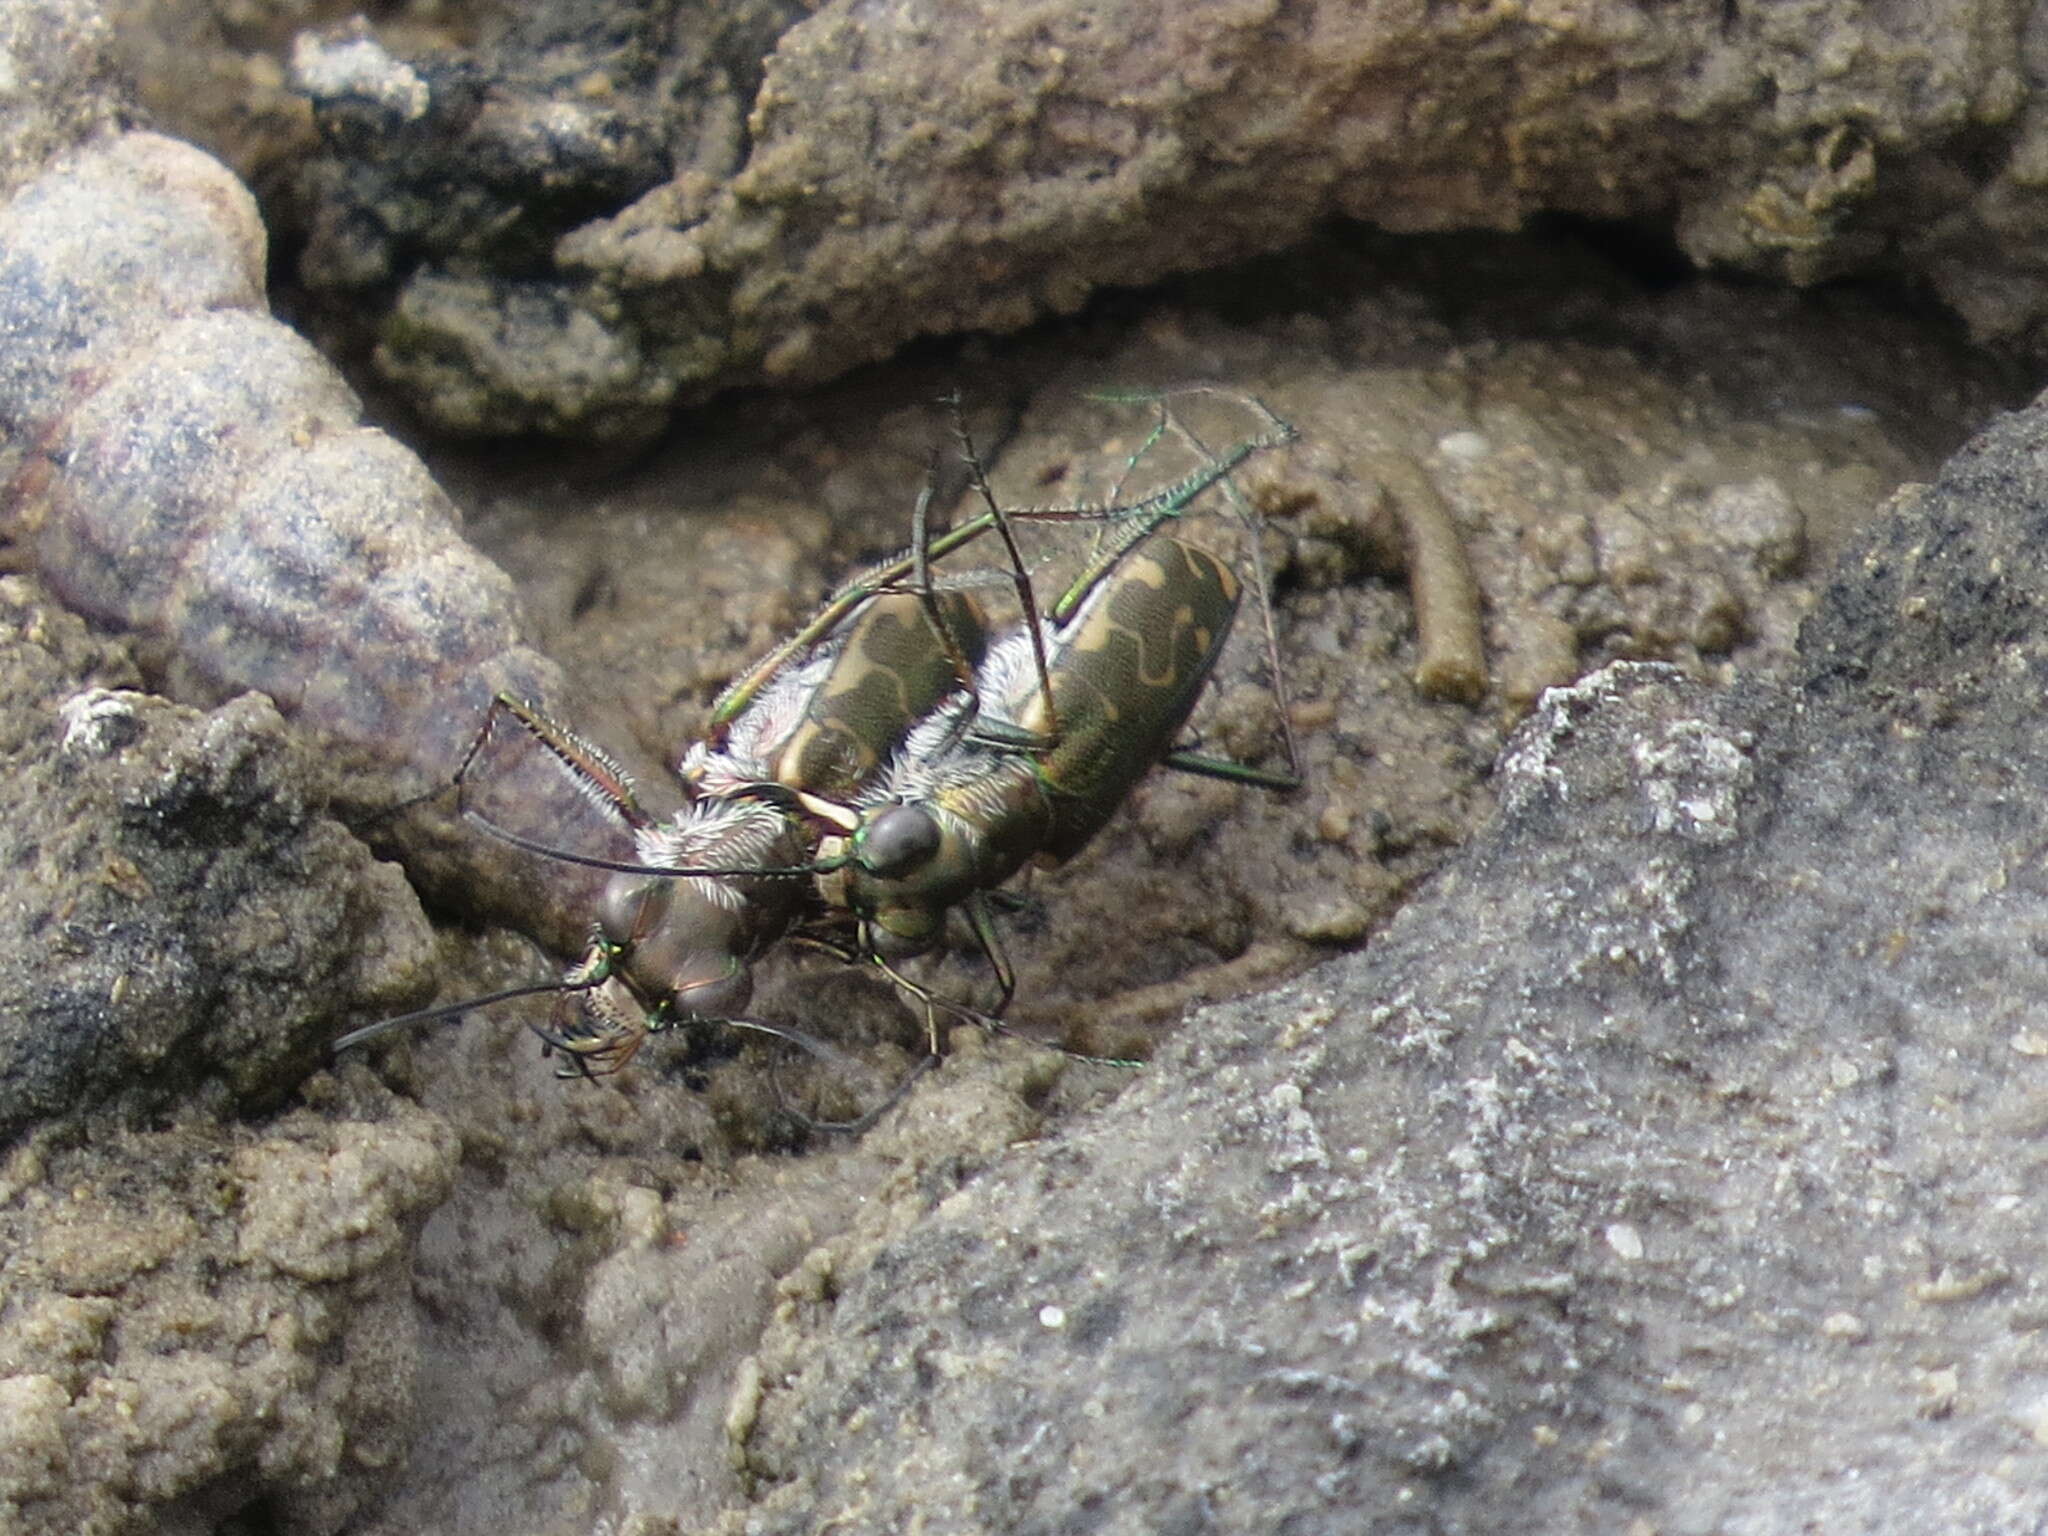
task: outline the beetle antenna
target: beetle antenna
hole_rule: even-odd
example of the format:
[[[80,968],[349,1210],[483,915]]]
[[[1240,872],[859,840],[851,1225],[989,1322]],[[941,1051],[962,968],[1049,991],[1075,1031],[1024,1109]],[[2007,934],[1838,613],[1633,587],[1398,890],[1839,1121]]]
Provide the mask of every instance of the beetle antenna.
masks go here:
[[[349,1032],[331,1043],[329,1053],[336,1056],[373,1038],[398,1028],[455,1017],[472,1010],[523,997],[586,990],[591,983],[580,985],[554,981],[525,985],[387,1018]]]
[[[729,878],[734,876],[764,878],[803,878],[830,871],[846,862],[826,860],[798,865],[753,867],[749,866],[689,866],[657,865],[572,852],[504,828],[472,808],[464,808],[464,818],[487,835],[516,849],[553,861],[612,872],[663,878]]]
[[[1015,589],[1032,648],[1041,701],[1051,738],[1059,737],[1058,718],[1050,685],[1044,630],[1027,564],[1008,515],[996,499],[966,421],[961,397],[957,390],[947,397],[953,434],[969,476],[969,483],[981,502],[1010,560],[1010,579]],[[929,580],[924,551],[918,551],[918,573],[928,586]],[[921,543],[924,533],[921,509],[916,524]]]

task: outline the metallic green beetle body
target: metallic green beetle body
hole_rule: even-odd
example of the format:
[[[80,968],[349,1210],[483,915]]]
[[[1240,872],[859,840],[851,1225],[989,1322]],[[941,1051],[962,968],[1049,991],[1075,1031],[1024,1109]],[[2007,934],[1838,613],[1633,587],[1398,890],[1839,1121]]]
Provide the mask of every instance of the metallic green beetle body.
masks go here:
[[[987,509],[942,532],[925,534],[923,517],[932,497],[929,486],[913,519],[915,543],[903,553],[863,570],[839,587],[806,624],[734,680],[715,703],[710,728],[716,743],[794,661],[815,654],[820,645],[877,594],[929,591],[929,572],[937,563],[994,533],[1008,543],[1011,525],[1089,525],[1109,540],[1110,553],[1052,606],[1052,618],[1063,625],[1093,584],[1095,572],[1113,566],[1123,553],[1183,514],[1209,489],[1223,483],[1253,455],[1295,442],[1297,431],[1257,398],[1203,385],[1157,395],[1127,397],[1154,403],[1161,420],[1130,460],[1129,468],[1168,431],[1167,403],[1182,396],[1223,395],[1235,400],[1252,415],[1256,430],[1213,453],[1184,433],[1201,458],[1199,465],[1136,499],[999,509],[962,432],[961,437]]]
[[[687,751],[680,769],[685,784],[700,795],[732,796],[773,784],[828,801],[849,801],[872,779],[920,720],[970,680],[985,654],[986,618],[975,599],[963,592],[879,591],[867,597],[806,656],[791,659],[734,708],[723,698],[715,708],[712,735]]]
[[[986,714],[1047,744],[1029,752],[959,741],[958,698],[911,734],[886,775],[859,799],[860,822],[848,837],[825,840],[820,858],[838,866],[820,879],[824,898],[861,921],[863,947],[887,960],[919,953],[939,941],[947,910],[999,885],[1036,855],[1057,863],[1079,851],[1106,823],[1140,777],[1164,756],[1192,710],[1234,619],[1241,588],[1229,568],[1203,549],[1157,534],[1102,573],[1046,645],[1048,687],[1040,688],[1024,630],[1011,631],[989,649],[980,704]],[[1045,716],[1048,694],[1058,730]]]
[[[1042,851],[1056,862],[1077,853],[1111,817],[1137,781],[1164,757],[1190,714],[1229,633],[1240,599],[1240,584],[1230,568],[1208,552],[1170,537],[1156,536],[1124,558],[1061,630],[1048,675],[1059,728],[1043,717],[1043,698],[1034,690],[1021,692],[1017,725],[1054,743],[1037,761],[1055,819]]]

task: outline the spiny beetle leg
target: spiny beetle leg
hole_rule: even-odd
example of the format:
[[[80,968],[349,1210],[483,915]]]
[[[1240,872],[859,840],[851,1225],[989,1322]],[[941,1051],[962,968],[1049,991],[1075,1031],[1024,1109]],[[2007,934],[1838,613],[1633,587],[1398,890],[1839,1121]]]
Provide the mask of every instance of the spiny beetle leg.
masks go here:
[[[471,767],[491,735],[500,713],[508,714],[564,768],[589,801],[621,825],[636,831],[652,824],[652,818],[640,807],[630,778],[609,754],[548,717],[535,705],[504,692],[494,695],[482,727],[457,771],[458,805]]]
[[[1186,750],[1173,750],[1160,759],[1161,766],[1176,771],[1286,793],[1301,789],[1305,780],[1297,774],[1264,769],[1229,759]]]

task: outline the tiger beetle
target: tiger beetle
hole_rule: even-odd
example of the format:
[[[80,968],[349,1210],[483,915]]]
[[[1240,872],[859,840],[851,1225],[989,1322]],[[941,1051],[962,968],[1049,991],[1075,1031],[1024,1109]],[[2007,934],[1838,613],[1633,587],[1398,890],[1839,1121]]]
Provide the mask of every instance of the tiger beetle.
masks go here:
[[[978,605],[964,593],[879,592],[848,615],[803,661],[787,667],[709,740],[692,745],[680,764],[687,803],[665,822],[641,808],[630,778],[609,755],[527,703],[505,694],[494,699],[455,776],[458,812],[489,834],[531,853],[610,870],[584,957],[552,986],[516,989],[503,997],[548,990],[579,999],[583,1022],[542,1032],[544,1043],[567,1054],[571,1075],[618,1070],[650,1033],[690,1019],[738,1022],[752,995],[752,960],[783,935],[806,900],[813,846],[802,807],[852,793],[887,760],[915,722],[946,697],[968,687],[983,654],[986,623]],[[503,718],[509,718],[553,757],[607,822],[632,836],[634,860],[594,858],[561,850],[507,829],[468,809],[468,775]],[[388,1020],[342,1038],[337,1051],[386,1029],[499,999],[495,997]]]
[[[665,822],[641,808],[628,775],[603,751],[509,694],[496,698],[454,778],[458,812],[488,834],[534,854],[611,871],[583,957],[560,978],[374,1023],[334,1042],[336,1052],[391,1029],[519,996],[557,993],[556,1021],[538,1034],[568,1058],[561,1075],[597,1076],[624,1067],[650,1034],[689,1022],[721,1022],[774,1035],[829,1059],[837,1054],[800,1033],[745,1018],[755,958],[791,930],[848,959],[872,962],[929,1006],[939,1001],[895,972],[892,962],[934,948],[951,908],[962,907],[1008,1001],[1015,986],[995,935],[985,896],[1034,856],[1057,863],[1082,848],[1154,763],[1280,789],[1299,779],[1170,750],[1226,639],[1241,593],[1234,573],[1208,553],[1157,532],[1251,457],[1293,439],[1294,430],[1253,397],[1237,395],[1258,417],[1258,430],[1210,455],[1159,399],[1159,423],[1129,460],[1127,472],[1171,427],[1202,455],[1196,468],[1137,500],[1001,509],[963,432],[959,433],[984,511],[939,534],[928,530],[930,484],[915,506],[912,547],[837,588],[813,618],[739,677],[715,702],[709,733],[679,764],[688,803]],[[608,821],[632,837],[634,858],[615,860],[570,852],[499,826],[465,803],[466,780],[501,718],[509,717],[558,763]],[[1013,523],[1094,524],[1096,555],[1040,621]],[[1009,579],[1028,618],[989,644],[986,614],[964,587]],[[934,563],[992,533],[1006,546],[1008,571],[940,578]],[[850,948],[827,936],[851,919],[858,937]]]
[[[999,981],[998,1017],[1015,990],[985,898],[1030,861],[1061,864],[1086,846],[1155,763],[1282,791],[1299,787],[1300,778],[1172,749],[1228,636],[1240,599],[1240,584],[1230,568],[1208,551],[1157,533],[1098,570],[1050,631],[1045,672],[1036,671],[1023,625],[992,644],[981,681],[982,713],[1042,745],[1028,750],[962,738],[953,714],[969,705],[962,694],[915,729],[889,767],[850,807],[845,831],[819,843],[820,893],[857,923],[857,952],[883,965],[930,951],[941,940],[950,910],[960,907]]]

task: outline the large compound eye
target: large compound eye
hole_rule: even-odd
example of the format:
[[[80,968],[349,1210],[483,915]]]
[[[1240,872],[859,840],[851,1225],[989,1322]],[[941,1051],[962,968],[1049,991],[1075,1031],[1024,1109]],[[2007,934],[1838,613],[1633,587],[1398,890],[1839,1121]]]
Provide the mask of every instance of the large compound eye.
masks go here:
[[[664,1003],[680,1018],[715,1019],[729,1017],[744,1009],[751,995],[751,977],[733,915],[713,906],[677,896],[664,905],[662,922],[625,951],[619,963],[622,976],[649,1007]],[[677,882],[661,882],[672,890]]]
[[[897,805],[881,811],[859,836],[857,859],[860,868],[874,876],[887,879],[903,877],[930,860],[939,850],[942,838],[938,823],[930,813],[915,806]]]
[[[676,880],[620,873],[609,881],[599,903],[598,922],[606,938],[615,945],[632,947],[665,922],[672,905]]]

